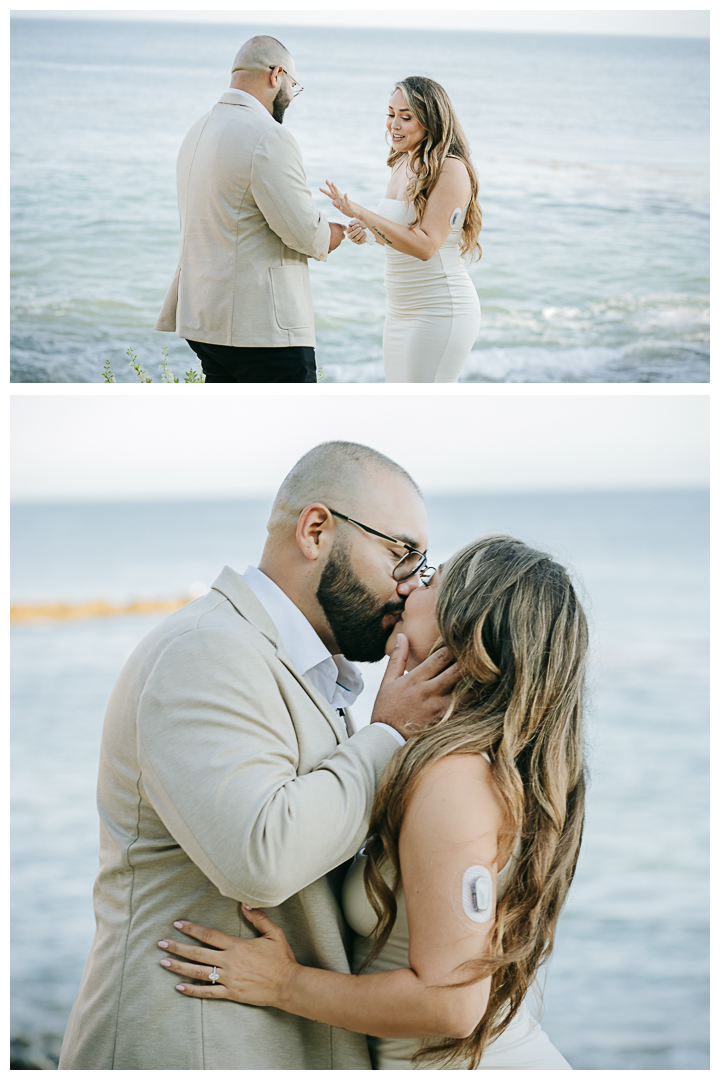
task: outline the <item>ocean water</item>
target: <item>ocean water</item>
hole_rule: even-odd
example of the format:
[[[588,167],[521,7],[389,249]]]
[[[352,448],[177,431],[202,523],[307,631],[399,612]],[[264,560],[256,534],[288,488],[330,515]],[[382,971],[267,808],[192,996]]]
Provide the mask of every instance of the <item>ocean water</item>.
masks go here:
[[[707,742],[708,504],[703,492],[640,493],[429,498],[432,561],[442,560],[471,537],[487,531],[505,531],[544,547],[574,569],[590,618],[593,646],[587,721],[590,786],[586,833],[576,878],[560,923],[556,948],[546,975],[543,1025],[575,1069],[708,1069],[708,747]],[[112,685],[131,650],[158,620],[153,617],[122,617],[87,622],[18,626],[13,631],[13,758],[12,1029],[51,1068],[79,982],[94,928],[91,894],[97,864],[96,769],[103,714]],[[119,600],[180,595],[197,582],[209,585],[226,561],[241,571],[260,554],[269,502],[235,502],[20,506],[13,513],[13,600],[69,600],[99,597]],[[358,714],[366,722],[383,667],[366,665],[367,688]]]
[[[292,50],[305,91],[287,112],[286,123],[301,143],[309,184],[319,204],[333,211],[317,188],[329,177],[364,205],[374,206],[384,193],[386,180],[385,105],[395,81],[410,73],[430,75],[448,88],[471,145],[481,185],[483,259],[469,269],[483,308],[482,328],[461,382],[706,382],[709,362],[709,46],[704,40],[460,32],[451,26],[444,32],[281,28],[274,32]],[[162,344],[167,344],[176,376],[196,361],[185,342],[152,329],[177,261],[179,233],[174,174],[176,153],[188,128],[226,90],[228,66],[241,40],[263,27],[15,18],[12,22],[12,380],[22,382],[98,382],[108,358],[119,381],[133,380],[124,351],[131,346],[157,381]],[[344,243],[325,265],[311,265],[319,360],[328,382],[383,382],[381,354],[384,302],[382,250]]]

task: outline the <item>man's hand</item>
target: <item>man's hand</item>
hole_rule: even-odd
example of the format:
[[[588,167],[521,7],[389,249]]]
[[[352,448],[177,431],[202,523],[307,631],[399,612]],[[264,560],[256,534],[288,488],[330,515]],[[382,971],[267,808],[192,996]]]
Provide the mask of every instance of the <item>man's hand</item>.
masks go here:
[[[353,219],[347,227],[347,237],[354,243],[360,245],[367,242],[368,231],[362,222],[357,219]]]
[[[424,729],[430,721],[444,714],[450,703],[451,693],[461,674],[460,665],[454,662],[448,649],[443,647],[406,675],[405,668],[409,651],[408,641],[405,635],[399,633],[396,647],[391,657],[374,706],[371,723],[382,722],[395,728],[403,737],[408,738]]]
[[[344,238],[345,232],[345,226],[334,222],[330,222],[331,237],[328,252],[329,253],[336,249],[340,244]]]

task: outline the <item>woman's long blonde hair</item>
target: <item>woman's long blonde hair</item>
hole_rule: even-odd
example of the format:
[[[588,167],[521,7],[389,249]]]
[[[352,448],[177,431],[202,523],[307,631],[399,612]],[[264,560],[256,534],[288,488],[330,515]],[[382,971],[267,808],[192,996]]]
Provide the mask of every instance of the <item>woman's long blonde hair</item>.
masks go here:
[[[460,249],[462,254],[483,255],[478,239],[482,224],[482,215],[478,200],[478,179],[472,164],[470,150],[447,93],[441,85],[426,77],[411,76],[395,84],[395,90],[400,89],[404,94],[409,112],[427,132],[413,154],[411,168],[414,175],[408,186],[406,202],[414,204],[415,216],[409,227],[415,227],[422,219],[428,199],[438,180],[447,156],[454,156],[463,161],[467,169],[471,185],[471,196],[461,234]],[[406,152],[391,148],[387,163],[392,169]]]
[[[447,715],[407,742],[393,757],[380,779],[372,811],[365,872],[365,887],[378,920],[369,963],[385,945],[396,919],[400,872],[398,845],[403,815],[419,779],[436,760],[451,754],[489,754],[494,779],[506,805],[510,844],[518,838],[517,857],[497,908],[487,956],[465,963],[465,986],[491,975],[489,1004],[475,1031],[466,1039],[447,1039],[424,1046],[415,1057],[434,1066],[475,1069],[486,1046],[505,1029],[520,1006],[538,970],[552,950],[557,920],[575,871],[583,829],[585,779],[581,722],[587,636],[586,619],[566,570],[547,556],[507,536],[488,535],[464,547],[444,567],[434,610],[441,639],[464,671]],[[392,871],[393,883],[389,885],[381,871],[383,865]]]

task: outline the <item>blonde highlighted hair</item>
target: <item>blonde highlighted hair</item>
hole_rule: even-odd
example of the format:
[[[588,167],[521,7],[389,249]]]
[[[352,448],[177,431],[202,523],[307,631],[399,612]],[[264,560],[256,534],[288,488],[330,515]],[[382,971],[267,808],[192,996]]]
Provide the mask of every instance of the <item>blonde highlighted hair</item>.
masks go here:
[[[448,95],[442,86],[431,79],[420,76],[411,76],[395,84],[394,90],[400,89],[405,96],[408,111],[427,132],[413,154],[411,165],[413,176],[408,186],[406,202],[414,205],[415,216],[409,227],[417,226],[422,219],[428,199],[437,182],[446,159],[451,156],[462,160],[467,169],[471,185],[471,196],[461,234],[460,249],[462,254],[481,257],[482,251],[478,239],[482,224],[482,215],[478,200],[479,186],[477,176],[471,161],[471,152]],[[405,153],[391,148],[387,163],[393,169]]]
[[[466,1039],[448,1039],[423,1046],[415,1058],[434,1067],[476,1068],[487,1045],[505,1029],[518,1010],[538,970],[552,950],[557,921],[575,871],[583,831],[585,780],[582,731],[582,709],[587,643],[587,622],[567,572],[547,555],[507,536],[489,535],[464,547],[444,567],[434,610],[441,640],[461,664],[463,674],[447,714],[398,750],[381,776],[372,811],[365,874],[365,888],[378,920],[368,964],[386,944],[395,922],[400,884],[399,834],[406,807],[419,779],[432,764],[448,754],[488,754],[498,790],[505,802],[508,832],[519,842],[502,899],[498,901],[488,954],[464,964],[465,986],[491,976],[489,1004],[475,1031]]]

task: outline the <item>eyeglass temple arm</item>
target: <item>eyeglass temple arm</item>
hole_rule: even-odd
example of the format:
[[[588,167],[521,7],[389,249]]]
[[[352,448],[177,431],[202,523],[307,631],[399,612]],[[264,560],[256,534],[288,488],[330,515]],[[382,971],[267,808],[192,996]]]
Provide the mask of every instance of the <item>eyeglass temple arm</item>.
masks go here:
[[[350,517],[339,512],[335,511],[328,507],[330,513],[356,525],[365,531],[379,537],[397,544],[407,549],[409,553],[416,550],[410,545],[398,539],[382,533],[369,527]]]

